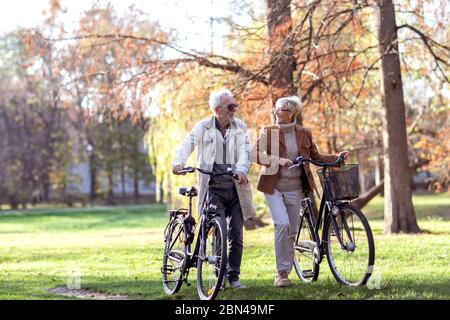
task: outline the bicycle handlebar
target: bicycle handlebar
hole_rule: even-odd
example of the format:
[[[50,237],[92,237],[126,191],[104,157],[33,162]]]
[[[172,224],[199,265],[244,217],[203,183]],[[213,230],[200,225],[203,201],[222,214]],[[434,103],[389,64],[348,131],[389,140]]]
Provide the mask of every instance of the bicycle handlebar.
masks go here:
[[[339,166],[343,163],[344,159],[344,157],[343,156],[339,157],[338,158],[335,162],[331,163],[324,162],[312,160],[313,159],[306,159],[301,156],[294,161],[293,160],[294,165],[290,167],[289,168],[289,169],[294,167],[297,166],[302,165],[307,162],[309,162],[317,166],[324,167],[335,167]]]
[[[178,173],[192,173],[196,170],[202,173],[212,176],[219,176],[228,175],[232,176],[235,180],[239,180],[239,176],[235,173],[233,172],[231,168],[228,168],[227,172],[221,173],[217,173],[213,171],[210,171],[198,168],[192,167],[187,167],[178,171]]]

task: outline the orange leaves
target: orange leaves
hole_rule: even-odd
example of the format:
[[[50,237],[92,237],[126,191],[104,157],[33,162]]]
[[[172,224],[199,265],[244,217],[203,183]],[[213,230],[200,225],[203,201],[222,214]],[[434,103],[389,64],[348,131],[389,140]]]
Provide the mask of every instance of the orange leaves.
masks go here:
[[[61,5],[60,0],[50,0],[50,10],[53,12],[60,11],[61,9]]]
[[[449,185],[450,181],[450,127],[447,120],[447,125],[445,125],[433,134],[426,134],[422,133],[418,141],[413,145],[419,157],[430,161],[427,167],[432,172],[438,175],[439,179],[435,182],[433,186],[436,191],[443,191],[444,186]]]

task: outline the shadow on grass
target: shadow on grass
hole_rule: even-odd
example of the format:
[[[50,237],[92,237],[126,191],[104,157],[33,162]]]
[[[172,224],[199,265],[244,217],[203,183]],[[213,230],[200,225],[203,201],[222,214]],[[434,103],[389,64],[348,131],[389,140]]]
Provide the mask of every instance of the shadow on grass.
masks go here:
[[[47,212],[30,212],[4,213],[0,214],[0,223],[7,223],[20,226],[20,228],[15,227],[11,230],[1,230],[0,232],[5,234],[31,232],[54,232],[96,230],[100,230],[116,228],[129,228],[146,226],[153,227],[162,227],[167,223],[168,219],[164,206],[148,206],[136,208],[107,208],[99,210],[92,209],[79,211],[78,209],[64,211],[54,210]]]
[[[294,277],[295,286],[285,288],[278,288],[273,285],[273,279],[242,279],[243,283],[250,287],[243,289],[235,289],[227,288],[219,293],[217,300],[356,300],[391,300],[414,299],[450,299],[450,285],[444,281],[440,283],[431,283],[417,282],[404,284],[393,281],[382,284],[380,289],[370,289],[366,286],[354,288],[344,287],[331,279],[316,282],[311,284],[304,284]],[[131,281],[125,281],[117,279],[105,280],[99,281],[89,281],[82,285],[84,289],[115,295],[127,295],[129,300],[198,300],[196,282],[193,278],[190,286],[183,285],[178,293],[168,296],[163,290],[161,281],[145,281],[141,280]]]
[[[425,229],[421,229],[421,232],[417,234],[412,234],[415,235],[450,235],[450,231],[438,231]]]

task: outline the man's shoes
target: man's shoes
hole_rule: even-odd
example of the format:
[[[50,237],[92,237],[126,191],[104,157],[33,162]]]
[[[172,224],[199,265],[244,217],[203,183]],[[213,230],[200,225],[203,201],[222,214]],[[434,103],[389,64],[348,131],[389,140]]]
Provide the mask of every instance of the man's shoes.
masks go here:
[[[228,281],[229,283],[229,287],[235,289],[244,289],[248,287],[249,286],[243,285],[239,280],[236,280],[232,281]],[[227,280],[225,276],[223,277],[222,283],[220,287],[220,291],[222,291],[226,288],[226,284]]]
[[[275,278],[274,285],[278,287],[288,287],[293,285],[293,283],[292,281],[288,279],[288,272],[286,271],[282,271],[278,272]]]
[[[236,280],[231,282],[230,283],[230,287],[236,289],[245,289],[248,287],[244,285],[238,280]]]

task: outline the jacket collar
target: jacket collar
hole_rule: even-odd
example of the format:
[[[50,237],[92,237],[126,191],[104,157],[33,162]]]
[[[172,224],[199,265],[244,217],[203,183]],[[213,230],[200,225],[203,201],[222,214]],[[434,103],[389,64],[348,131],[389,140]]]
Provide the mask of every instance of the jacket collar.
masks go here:
[[[215,121],[216,121],[214,114],[204,126],[204,127],[209,130],[217,128],[216,127]],[[237,118],[234,118],[234,119],[230,121],[230,129],[238,129],[238,126],[236,121],[234,120]]]
[[[268,129],[272,130],[274,129],[279,130],[279,141],[281,146],[286,147],[284,136],[278,126],[274,124],[274,125],[268,127]],[[297,124],[295,126],[295,131],[297,136],[305,131],[305,128]],[[298,141],[298,143],[301,143],[301,141]]]

